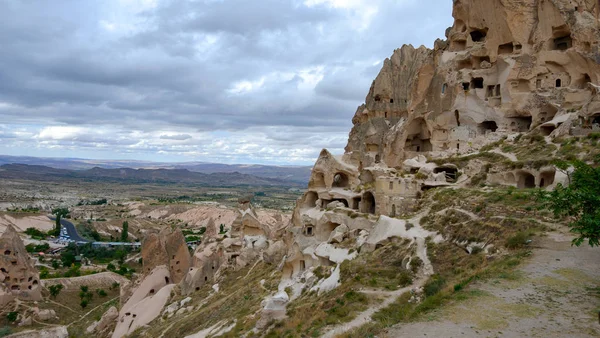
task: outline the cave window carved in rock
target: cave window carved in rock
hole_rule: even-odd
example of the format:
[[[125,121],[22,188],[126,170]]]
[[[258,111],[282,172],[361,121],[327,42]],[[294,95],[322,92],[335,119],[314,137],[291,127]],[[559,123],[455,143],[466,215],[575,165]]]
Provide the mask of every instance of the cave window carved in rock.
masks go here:
[[[11,251],[9,250],[5,250],[4,253],[4,255],[10,255],[11,253]]]
[[[445,82],[442,86],[442,94],[445,94],[447,88],[447,84]]]
[[[562,81],[559,77],[559,79],[556,79],[555,84],[556,88],[560,88],[562,85]]]
[[[344,188],[349,186],[349,180],[347,175],[343,173],[337,173],[334,175],[333,186],[334,187]]]
[[[510,43],[503,44],[498,47],[498,53],[499,55],[506,54],[512,54],[514,51],[514,47],[512,42]]]
[[[475,89],[480,89],[484,88],[484,79],[480,77],[476,78],[473,78],[471,84],[471,86]]]
[[[498,126],[496,122],[494,121],[485,121],[480,124],[479,125],[480,132],[483,134],[485,134],[489,131],[494,132],[498,129]]]
[[[542,188],[548,187],[554,183],[556,171],[546,171],[541,173],[539,187]]]
[[[489,85],[487,86],[486,95],[486,99],[494,96],[495,85]]]
[[[376,102],[380,102],[381,101],[381,97],[378,93],[377,95],[375,95],[374,99]]]
[[[470,35],[473,42],[485,42],[485,41],[487,34],[488,29],[486,28],[484,29],[480,29],[471,31]]]
[[[357,210],[359,210],[360,202],[361,202],[361,198],[360,197],[356,197],[352,199],[352,209]]]
[[[527,189],[534,188],[536,187],[535,180],[535,176],[528,172],[518,172],[517,175],[517,184],[518,188],[523,189]]]
[[[468,82],[464,82],[463,84],[462,82],[462,87],[464,91],[469,91],[470,87],[470,83]]]
[[[317,207],[316,206],[316,201],[318,200],[318,196],[316,192],[312,191],[309,191],[306,195],[305,199],[304,200],[304,207],[311,208]]]
[[[447,182],[452,183],[456,182],[456,181],[458,177],[458,169],[450,166],[446,167],[447,166],[441,166],[443,167],[438,167],[434,169],[434,173],[439,173],[444,172],[445,176]]]
[[[313,227],[314,226],[306,226],[304,230],[304,235],[306,236],[310,236],[308,237],[314,236]]]
[[[413,121],[407,128],[407,137],[405,143],[405,151],[422,152],[427,152],[432,151],[432,145],[430,139],[430,134],[426,122],[422,118],[418,118]]]
[[[370,192],[366,192],[363,194],[362,203],[362,212],[364,213],[375,214],[376,207],[376,203],[374,195]]]
[[[572,47],[572,39],[570,35],[571,34],[564,36],[556,38],[553,41],[554,46],[554,50],[557,50],[564,51]]]

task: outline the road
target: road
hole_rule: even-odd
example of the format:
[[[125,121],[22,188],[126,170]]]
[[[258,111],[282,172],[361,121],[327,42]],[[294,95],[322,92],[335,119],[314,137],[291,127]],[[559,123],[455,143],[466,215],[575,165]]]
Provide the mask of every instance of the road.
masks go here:
[[[68,238],[77,242],[90,242],[89,240],[85,239],[79,235],[73,223],[62,218],[61,217],[60,223],[61,221],[61,229],[63,226],[66,230],[68,235]],[[55,221],[55,217],[48,217],[52,220]]]
[[[77,242],[90,242],[89,240],[85,239],[79,235],[73,223],[71,223],[71,222],[61,218],[61,226],[63,226],[67,231],[68,236],[69,234],[69,238]]]
[[[61,219],[61,228],[65,228],[68,236],[61,236],[62,238],[73,241],[78,245],[81,245],[87,243],[92,243],[93,246],[103,246],[107,247],[124,246],[138,247],[142,244],[138,242],[128,243],[130,242],[93,242],[82,237],[78,233],[74,224],[69,221],[65,219]],[[49,217],[50,219],[55,220],[55,217]]]

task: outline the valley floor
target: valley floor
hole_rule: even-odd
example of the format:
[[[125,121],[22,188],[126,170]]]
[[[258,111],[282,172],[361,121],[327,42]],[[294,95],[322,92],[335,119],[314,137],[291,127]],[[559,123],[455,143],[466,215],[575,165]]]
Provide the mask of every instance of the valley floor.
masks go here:
[[[493,280],[480,283],[474,283],[464,291],[471,295],[468,299],[454,302],[431,313],[423,321],[409,324],[400,324],[390,328],[380,337],[600,337],[599,313],[600,309],[600,248],[592,248],[588,246],[571,247],[569,234],[551,232],[547,236],[534,239],[532,255],[518,270],[517,278]]]

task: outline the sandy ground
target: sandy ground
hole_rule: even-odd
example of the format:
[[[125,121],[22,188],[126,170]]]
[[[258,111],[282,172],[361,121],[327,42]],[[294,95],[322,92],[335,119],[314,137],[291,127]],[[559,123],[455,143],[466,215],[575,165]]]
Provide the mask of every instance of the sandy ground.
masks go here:
[[[6,228],[9,224],[14,226],[17,231],[24,231],[30,227],[36,228],[42,231],[47,231],[53,229],[55,223],[47,217],[42,215],[34,216],[12,216],[8,214],[0,214],[0,232],[4,232]]]
[[[590,248],[589,246],[571,247],[569,235],[550,233],[547,237],[539,238],[533,243],[536,248],[530,258],[519,270],[519,277],[515,280],[503,279],[474,284],[466,290],[475,296],[451,304],[430,315],[426,321],[394,326],[380,337],[600,337],[600,325],[598,319],[600,308],[600,296],[591,289],[600,287],[600,248]]]

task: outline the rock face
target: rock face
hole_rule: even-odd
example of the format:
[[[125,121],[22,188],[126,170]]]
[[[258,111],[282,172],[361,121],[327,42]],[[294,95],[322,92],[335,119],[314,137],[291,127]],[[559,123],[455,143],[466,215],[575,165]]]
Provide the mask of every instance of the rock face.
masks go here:
[[[112,336],[114,338],[122,337],[132,332],[139,327],[147,324],[159,316],[163,308],[170,298],[172,289],[175,285],[170,277],[169,269],[166,266],[162,265],[154,268],[142,281],[119,311],[117,324]]]
[[[412,212],[423,190],[462,183],[482,168],[460,168],[455,165],[428,162],[428,158],[444,158],[477,152],[486,144],[521,133],[532,132],[546,136],[583,135],[600,130],[600,44],[600,3],[595,0],[545,0],[497,1],[453,0],[454,25],[446,31],[447,41],[437,40],[433,49],[404,45],[386,59],[363,104],[356,110],[345,153],[337,157],[324,149],[315,164],[307,191],[297,203],[286,243],[287,249],[284,278],[306,277],[305,271],[315,266],[332,265],[336,263],[323,247],[345,241],[368,242],[372,247],[379,227],[384,225],[395,231],[394,218]],[[489,174],[487,182],[525,188],[551,188],[565,178],[553,167],[532,168],[526,166],[517,170]]]
[[[364,105],[359,107],[353,119],[354,124],[346,150],[347,159],[356,166],[370,167],[381,162],[389,167],[400,167],[405,159],[424,153],[463,153],[479,148],[486,140],[510,132],[524,132],[538,128],[545,134],[551,134],[559,123],[556,119],[573,109],[581,110],[575,127],[591,130],[593,122],[600,116],[600,101],[588,82],[598,83],[600,67],[598,12],[597,1],[568,1],[564,0],[487,2],[459,0],[454,2],[454,25],[447,33],[448,41],[436,41],[434,50],[405,46],[395,51],[391,58],[385,61],[382,70],[373,83]]]
[[[185,295],[198,290],[207,283],[215,283],[224,269],[240,269],[257,260],[262,259],[271,264],[278,264],[287,250],[282,240],[284,230],[286,225],[280,217],[271,218],[269,222],[262,220],[252,206],[249,198],[240,198],[237,212],[237,216],[229,230],[224,233],[217,233],[214,222],[208,221],[213,225],[209,232],[208,226],[201,243],[197,248],[192,257],[191,267],[180,284],[181,293]]]
[[[22,300],[38,301],[42,299],[41,292],[41,288],[39,284],[39,274],[32,262],[19,235],[10,224],[0,239],[0,305],[5,305],[16,297]]]
[[[181,281],[190,267],[191,259],[185,239],[180,229],[165,228],[159,234],[149,234],[144,240],[142,246],[143,269],[145,274],[153,270],[157,266],[164,265],[169,267],[171,282],[176,283]]]

